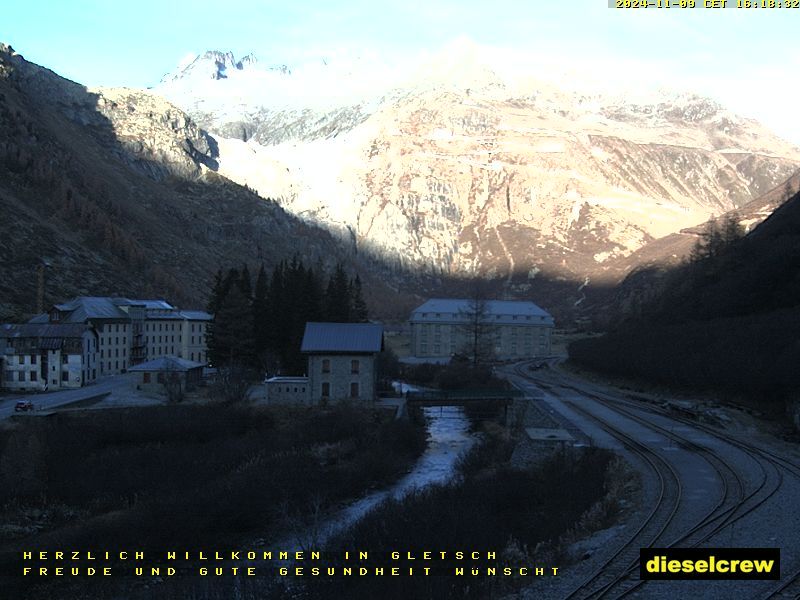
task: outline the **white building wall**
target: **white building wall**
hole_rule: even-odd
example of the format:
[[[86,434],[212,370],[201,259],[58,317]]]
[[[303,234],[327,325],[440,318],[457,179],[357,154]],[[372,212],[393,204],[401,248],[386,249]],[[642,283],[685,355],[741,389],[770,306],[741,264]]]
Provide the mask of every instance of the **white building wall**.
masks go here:
[[[5,357],[3,380],[3,386],[5,389],[18,391],[39,391],[44,389],[45,383],[42,379],[40,373],[41,366],[40,361],[41,357],[37,354],[12,354]]]
[[[500,360],[532,358],[551,354],[551,339],[552,325],[521,321],[515,324],[500,323],[496,324],[489,323],[491,328],[486,335],[490,338],[488,343],[493,343],[495,356]],[[469,347],[468,332],[462,322],[453,321],[448,323],[431,323],[415,320],[411,325],[411,350],[415,357],[447,358],[456,353],[464,352]]]
[[[183,319],[154,319],[145,321],[145,329],[144,333],[147,350],[147,355],[146,360],[152,360],[167,356],[177,356],[183,358],[190,358],[183,354]]]
[[[98,375],[105,375],[118,374],[126,371],[129,365],[131,341],[131,323],[119,322],[105,322],[95,324],[99,337],[99,364]]]
[[[265,383],[266,391],[266,399],[269,404],[297,404],[306,405],[311,403],[311,388],[308,378],[279,377],[275,377]]]
[[[183,358],[198,362],[207,363],[207,339],[208,321],[193,320],[187,319],[182,322],[182,346]]]

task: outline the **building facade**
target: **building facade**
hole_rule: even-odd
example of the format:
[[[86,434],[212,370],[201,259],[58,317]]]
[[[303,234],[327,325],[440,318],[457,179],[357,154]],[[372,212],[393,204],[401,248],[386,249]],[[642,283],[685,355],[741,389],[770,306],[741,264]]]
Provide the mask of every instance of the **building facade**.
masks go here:
[[[207,362],[206,334],[213,316],[203,311],[182,311],[163,300],[146,300],[105,297],[79,297],[64,303],[54,305],[47,314],[37,316],[30,322],[40,324],[83,324],[92,327],[98,335],[97,375],[111,375],[125,372],[136,364],[168,356],[172,356],[202,363]]]
[[[553,316],[530,301],[488,301],[477,303],[467,299],[431,299],[414,310],[410,318],[411,340],[411,355],[420,359],[447,359],[459,353],[469,354],[470,345],[474,343],[470,338],[475,326],[471,324],[476,320],[480,321],[479,335],[485,339],[480,341],[497,360],[512,360],[546,356],[551,353],[551,335],[554,325]]]
[[[80,324],[0,324],[0,387],[12,391],[38,391],[77,388],[94,381],[98,374],[98,357],[99,336],[91,326]]]
[[[138,388],[149,392],[163,393],[168,386],[174,386],[179,394],[190,391],[199,384],[202,378],[203,363],[193,361],[170,356],[166,356],[132,366],[129,371],[138,374]]]
[[[283,404],[306,405],[311,403],[311,397],[309,381],[308,377],[275,376],[265,381],[265,392],[267,402],[271,404]]]
[[[306,324],[301,351],[308,355],[308,381],[311,404],[334,402],[347,399],[355,401],[371,401],[375,399],[377,383],[376,356],[383,348],[383,329],[381,325],[369,323],[315,323],[311,322]]]

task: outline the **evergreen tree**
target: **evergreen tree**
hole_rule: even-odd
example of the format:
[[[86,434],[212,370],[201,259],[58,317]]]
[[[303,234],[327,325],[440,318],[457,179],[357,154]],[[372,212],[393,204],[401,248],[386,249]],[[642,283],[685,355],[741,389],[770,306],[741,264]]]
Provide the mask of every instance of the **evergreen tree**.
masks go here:
[[[221,301],[225,297],[233,286],[238,284],[240,277],[238,270],[234,268],[231,268],[226,275],[223,284],[222,290]]]
[[[351,310],[350,290],[347,277],[343,267],[340,263],[337,263],[333,275],[330,277],[327,288],[325,302],[325,317],[327,321],[334,322],[350,322],[351,318]]]
[[[362,288],[360,277],[357,274],[356,277],[352,280],[350,285],[351,307],[350,316],[352,321],[363,323],[368,321],[368,309],[365,301],[363,297]]]
[[[213,328],[213,347],[209,351],[215,364],[230,366],[234,364],[251,363],[254,357],[253,317],[251,304],[238,285],[234,285],[228,292],[214,317]]]
[[[251,300],[253,295],[251,274],[250,276],[249,269],[245,263],[239,275],[239,286],[244,296],[249,300]]]
[[[214,276],[212,287],[207,304],[207,311],[213,315],[218,309],[224,294],[224,281],[222,269],[219,269]]]
[[[269,287],[267,279],[267,275],[263,263],[259,270],[253,295],[253,313],[254,335],[255,352],[259,357],[268,348],[270,332],[269,329],[269,308],[268,301]]]

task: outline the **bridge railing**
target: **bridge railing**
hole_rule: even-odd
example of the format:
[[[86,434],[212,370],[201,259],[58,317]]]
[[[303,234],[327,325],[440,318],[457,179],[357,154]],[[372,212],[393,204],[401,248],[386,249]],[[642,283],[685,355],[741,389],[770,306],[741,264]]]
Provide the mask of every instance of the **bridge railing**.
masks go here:
[[[505,390],[489,389],[465,389],[463,390],[447,390],[425,391],[407,392],[406,397],[407,402],[434,402],[439,401],[446,402],[465,401],[463,402],[476,401],[509,400],[525,396],[522,391],[514,389]]]

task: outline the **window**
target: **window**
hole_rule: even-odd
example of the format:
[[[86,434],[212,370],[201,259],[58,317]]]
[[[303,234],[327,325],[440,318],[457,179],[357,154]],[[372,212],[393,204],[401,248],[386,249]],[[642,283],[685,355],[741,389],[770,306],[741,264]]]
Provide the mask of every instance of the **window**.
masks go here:
[[[29,377],[31,382],[32,381],[37,381],[37,372],[35,371],[31,371]]]
[[[358,374],[360,370],[360,365],[359,360],[351,360],[351,374]]]
[[[68,362],[68,355],[66,354],[62,354],[62,364],[67,364]]]
[[[5,379],[9,382],[13,382],[14,380],[14,376],[15,372],[13,371],[6,371],[5,375]]]
[[[434,354],[438,355],[440,353],[441,349],[440,344],[436,343],[438,344],[434,344]]]
[[[328,359],[323,359],[322,362],[322,373],[329,373],[331,372],[330,367],[330,360]]]
[[[350,397],[353,398],[358,398],[359,396],[359,384],[356,382],[354,382],[350,384]]]
[[[143,375],[143,383],[147,384],[150,383],[150,373],[148,372],[144,372]]]
[[[326,382],[323,382],[321,388],[321,393],[322,397],[326,398],[330,396],[330,383]]]
[[[37,363],[37,356],[35,355],[31,355],[31,365],[36,365]]]
[[[69,373],[65,371],[61,373],[61,381],[64,382],[68,382]]]

